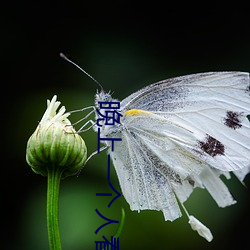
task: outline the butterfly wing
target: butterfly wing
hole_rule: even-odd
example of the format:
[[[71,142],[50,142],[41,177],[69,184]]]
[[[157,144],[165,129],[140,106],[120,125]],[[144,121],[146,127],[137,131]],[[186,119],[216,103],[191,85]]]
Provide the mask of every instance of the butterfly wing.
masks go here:
[[[132,210],[142,210],[146,209],[162,211],[166,220],[176,220],[181,214],[176,197],[182,202],[186,200],[192,192],[194,187],[206,188],[213,197],[219,206],[223,207],[234,203],[233,198],[225,185],[219,177],[220,173],[216,170],[211,168],[207,163],[201,160],[188,149],[193,148],[193,143],[196,139],[193,133],[180,127],[168,122],[166,119],[154,114],[142,114],[135,116],[125,116],[123,121],[126,126],[121,135],[122,141],[116,144],[114,152],[110,152],[119,180],[124,196],[130,205]],[[178,134],[181,143],[176,142],[174,133]],[[186,147],[181,146],[185,142]]]
[[[225,171],[232,171],[250,167],[249,159],[250,141],[250,124],[246,116],[250,113],[250,96],[249,77],[247,73],[237,72],[219,72],[217,73],[209,73],[197,74],[174,78],[153,84],[133,94],[120,103],[127,111],[133,109],[150,111],[151,112],[165,118],[170,122],[187,130],[192,131],[196,138],[193,142],[196,146],[196,153],[200,154],[201,159],[217,169]],[[176,132],[176,140],[181,138]],[[186,146],[184,141],[183,147]]]
[[[220,175],[232,170],[241,181],[249,171],[250,165],[249,157],[250,153],[250,124],[246,117],[250,112],[250,91],[248,74],[239,72],[220,72],[212,73],[198,74],[175,78],[156,83],[136,92],[121,102],[122,112],[124,116],[121,123],[124,128],[118,133],[113,132],[111,136],[121,137],[122,141],[115,145],[114,151],[110,152],[121,186],[124,195],[133,210],[151,209],[163,211],[166,220],[174,220],[181,215],[175,196],[182,202],[186,200],[196,186],[202,187],[208,190],[219,206],[223,207],[235,203],[225,184],[220,180]]]

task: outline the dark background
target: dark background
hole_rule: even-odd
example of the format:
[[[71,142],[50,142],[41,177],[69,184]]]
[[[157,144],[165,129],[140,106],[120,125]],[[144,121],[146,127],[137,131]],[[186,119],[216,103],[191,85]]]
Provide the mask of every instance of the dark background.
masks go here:
[[[160,2],[145,2],[141,3],[127,1],[77,2],[44,1],[32,3],[21,1],[1,4],[1,84],[2,90],[1,107],[2,157],[1,191],[2,197],[1,249],[48,250],[45,209],[46,199],[46,178],[33,173],[25,161],[26,142],[35,129],[46,107],[46,99],[51,99],[55,93],[68,111],[92,105],[97,87],[96,83],[59,57],[59,53],[63,52],[69,56],[102,84],[104,89],[114,91],[113,96],[121,100],[143,86],[170,77],[199,72],[227,70],[249,71],[250,65],[249,20],[248,7],[236,2],[221,6],[214,1],[191,4]],[[126,214],[125,226],[120,237],[120,249],[225,249],[233,245],[241,249],[248,249],[247,242],[249,235],[249,191],[234,178],[225,181],[238,202],[235,206],[222,209],[218,207],[205,190],[196,190],[187,202],[187,210],[210,228],[215,238],[210,244],[191,230],[185,216],[173,222],[165,222],[161,212],[153,211],[131,212],[123,197],[118,199],[111,208],[107,208],[108,198],[94,196],[96,192],[110,192],[106,177],[107,171],[107,156],[103,153],[94,158],[87,164],[79,177],[71,177],[62,181],[60,196],[60,224],[63,250],[95,249],[94,240],[100,240],[103,234],[109,238],[115,231],[116,225],[105,226],[96,237],[94,231],[105,222],[94,212],[97,207],[105,216],[118,221],[121,215],[120,207],[124,207]],[[82,135],[86,142],[89,153],[96,150],[97,139],[92,131]],[[120,190],[115,172],[112,170],[111,183]],[[246,186],[250,186],[249,175],[246,179]],[[72,117],[72,121],[79,119],[77,115]]]

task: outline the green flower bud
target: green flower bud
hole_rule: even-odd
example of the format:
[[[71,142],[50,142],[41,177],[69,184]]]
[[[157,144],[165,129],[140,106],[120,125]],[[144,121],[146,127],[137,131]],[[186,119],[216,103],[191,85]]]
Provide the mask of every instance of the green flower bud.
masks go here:
[[[27,162],[35,173],[47,176],[49,168],[59,168],[57,170],[62,171],[62,177],[65,177],[77,174],[86,160],[87,156],[87,151],[85,143],[79,134],[77,134],[70,122],[67,118],[71,113],[65,113],[66,109],[63,105],[57,113],[56,112],[61,102],[56,101],[57,96],[54,96],[51,101],[47,100],[47,109],[44,114],[41,121],[34,132],[29,139],[27,145],[26,158]]]

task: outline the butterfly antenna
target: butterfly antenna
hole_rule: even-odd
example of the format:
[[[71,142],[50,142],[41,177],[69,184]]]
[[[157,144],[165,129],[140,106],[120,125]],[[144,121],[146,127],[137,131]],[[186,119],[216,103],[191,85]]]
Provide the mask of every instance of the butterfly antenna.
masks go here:
[[[84,70],[78,65],[67,57],[67,56],[62,53],[60,53],[60,57],[62,58],[76,67],[90,78],[96,83],[97,83],[97,84],[101,89],[102,91],[103,89],[103,88],[101,84],[92,76]]]

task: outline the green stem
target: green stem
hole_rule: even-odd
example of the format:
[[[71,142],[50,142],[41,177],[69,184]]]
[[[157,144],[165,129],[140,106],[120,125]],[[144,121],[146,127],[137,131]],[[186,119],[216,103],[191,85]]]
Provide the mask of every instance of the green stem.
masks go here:
[[[50,250],[61,250],[60,234],[59,229],[59,210],[58,212],[59,204],[59,193],[60,183],[62,172],[61,168],[55,167],[51,167],[53,168],[48,168],[48,172],[47,193],[47,222],[48,236],[50,248]]]

